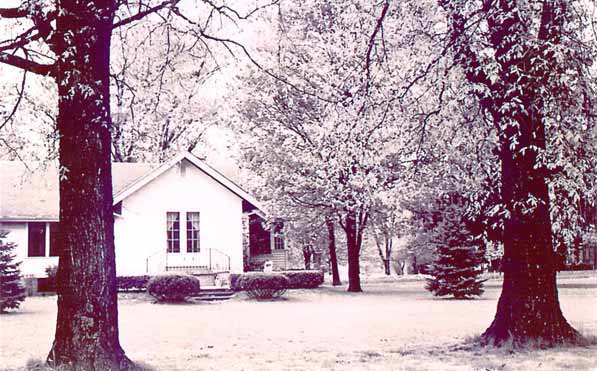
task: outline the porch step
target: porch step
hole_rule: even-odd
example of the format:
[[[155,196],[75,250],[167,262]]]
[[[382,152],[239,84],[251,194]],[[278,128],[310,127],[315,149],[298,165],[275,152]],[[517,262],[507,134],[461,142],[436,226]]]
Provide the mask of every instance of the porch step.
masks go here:
[[[235,295],[235,292],[229,288],[201,288],[199,294],[193,296],[188,300],[195,301],[220,301],[227,300],[231,298]]]

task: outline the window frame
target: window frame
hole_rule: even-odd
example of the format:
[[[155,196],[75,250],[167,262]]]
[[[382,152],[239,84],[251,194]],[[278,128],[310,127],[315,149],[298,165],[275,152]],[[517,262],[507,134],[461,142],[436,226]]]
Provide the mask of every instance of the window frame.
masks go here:
[[[180,253],[181,236],[180,231],[180,226],[181,222],[180,217],[181,217],[180,212],[168,211],[166,214],[166,233],[167,253]],[[172,220],[172,228],[170,225],[171,220],[169,217],[171,214],[177,218]]]
[[[189,211],[185,213],[186,221],[185,219],[186,231],[186,241],[185,241],[187,253],[200,253],[200,212],[196,211]],[[196,216],[197,228],[193,228],[194,216]]]

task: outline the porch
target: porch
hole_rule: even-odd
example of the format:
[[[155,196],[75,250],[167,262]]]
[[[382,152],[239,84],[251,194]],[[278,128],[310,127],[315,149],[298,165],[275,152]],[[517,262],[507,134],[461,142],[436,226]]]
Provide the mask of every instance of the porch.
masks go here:
[[[257,214],[250,214],[248,221],[248,259],[247,266],[248,270],[253,270],[262,271],[265,261],[273,261],[273,270],[284,270],[288,268],[288,251],[286,248],[283,229],[284,225],[282,220],[276,220],[266,227],[263,217]]]
[[[226,273],[230,273],[231,263],[231,259],[229,255],[218,249],[202,249],[197,252],[168,252],[163,249],[155,252],[146,258],[146,274],[150,276],[167,272],[182,272],[194,275],[209,275]]]

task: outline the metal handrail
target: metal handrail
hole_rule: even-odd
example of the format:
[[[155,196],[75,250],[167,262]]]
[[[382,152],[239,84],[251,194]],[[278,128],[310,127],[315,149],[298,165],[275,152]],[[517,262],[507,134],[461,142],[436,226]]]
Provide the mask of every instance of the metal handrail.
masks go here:
[[[212,248],[202,250],[199,255],[208,260],[207,262],[203,261],[200,265],[206,266],[210,271],[217,270],[225,271],[229,271],[231,266],[231,256],[218,249]],[[166,249],[161,249],[154,252],[147,256],[146,261],[146,271],[149,275],[149,264],[152,258],[161,253],[164,255],[164,269],[168,269],[168,255]]]

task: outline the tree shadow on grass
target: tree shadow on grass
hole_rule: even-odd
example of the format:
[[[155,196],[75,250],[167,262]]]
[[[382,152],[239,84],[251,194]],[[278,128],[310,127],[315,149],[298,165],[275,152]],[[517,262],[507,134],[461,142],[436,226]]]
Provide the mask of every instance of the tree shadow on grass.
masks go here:
[[[516,346],[512,343],[506,343],[498,347],[487,345],[481,345],[480,336],[469,336],[460,342],[441,345],[431,344],[427,345],[413,344],[389,350],[389,353],[425,362],[425,360],[440,360],[445,361],[446,365],[450,363],[469,366],[475,370],[508,370],[516,364],[516,369],[525,369],[519,367],[529,367],[541,369],[555,369],[586,370],[595,368],[594,353],[597,347],[597,336],[589,335],[583,335],[587,342],[580,344],[565,344],[552,347],[547,347],[532,342],[522,347]]]
[[[66,366],[62,366],[55,368],[51,367],[44,361],[37,359],[30,359],[23,368],[20,368],[12,370],[5,370],[8,371],[75,371],[72,367]],[[156,369],[152,367],[141,362],[134,362],[134,367],[127,371],[156,371]]]

